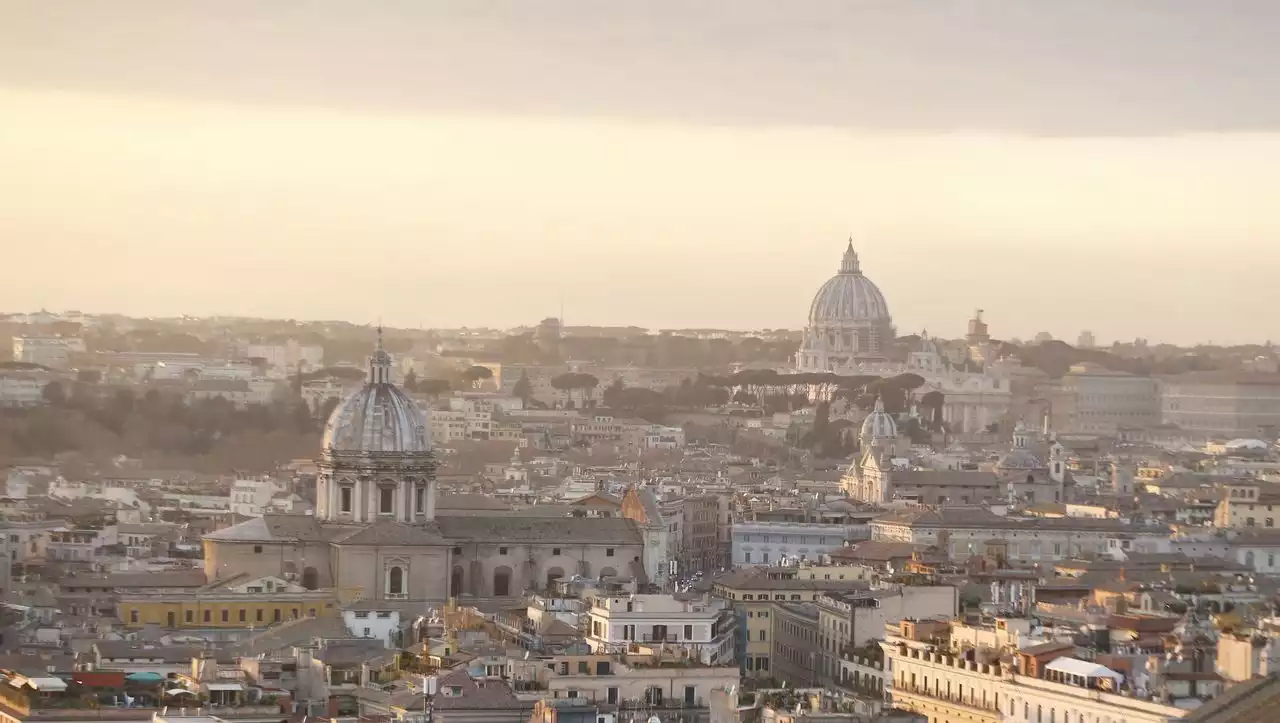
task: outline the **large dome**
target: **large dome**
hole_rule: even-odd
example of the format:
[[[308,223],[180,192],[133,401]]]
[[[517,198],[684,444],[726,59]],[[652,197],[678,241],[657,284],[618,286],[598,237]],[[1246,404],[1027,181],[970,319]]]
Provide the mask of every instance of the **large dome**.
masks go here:
[[[379,344],[370,362],[368,382],[360,389],[347,397],[334,409],[327,422],[322,444],[323,451],[343,453],[387,453],[398,454],[429,453],[431,449],[427,418],[419,405],[391,381],[390,369],[391,363],[390,356],[383,350],[380,338]]]
[[[811,304],[808,323],[815,326],[826,326],[873,322],[891,322],[886,299],[875,283],[861,273],[858,257],[850,241],[843,258],[839,272],[820,287]]]

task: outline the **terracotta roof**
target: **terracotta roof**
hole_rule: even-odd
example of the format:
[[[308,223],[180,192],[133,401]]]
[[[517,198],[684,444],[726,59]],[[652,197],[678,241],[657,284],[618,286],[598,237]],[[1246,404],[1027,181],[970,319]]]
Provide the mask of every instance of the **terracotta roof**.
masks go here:
[[[516,710],[527,708],[531,711],[534,703],[519,700],[507,684],[501,681],[485,681],[480,685],[464,670],[456,670],[438,679],[438,693],[433,699],[433,708],[440,710]],[[446,688],[459,688],[459,695],[445,694]]]
[[[580,543],[599,543],[638,544],[642,541],[639,529],[634,521],[622,518],[518,517],[504,515],[491,517],[462,517],[437,519],[441,534],[449,540],[467,541],[544,542],[562,541],[567,544]]]
[[[1251,723],[1272,719],[1276,705],[1280,705],[1280,678],[1270,676],[1247,681],[1237,684],[1199,708],[1182,720],[1188,723]]]
[[[380,520],[368,525],[336,535],[332,539],[333,544],[340,545],[398,546],[441,545],[447,544],[434,525],[412,525],[389,520]]]
[[[925,546],[908,543],[873,540],[868,540],[837,549],[828,553],[833,560],[886,562],[897,559],[911,558],[915,552],[924,550]]]
[[[998,478],[993,472],[953,470],[912,470],[892,473],[892,479],[894,487],[909,486],[946,486],[969,487],[995,487],[1001,483]]]
[[[110,688],[123,688],[125,684],[126,671],[103,671],[101,672],[76,672],[72,674],[72,680],[81,685],[89,687]]]
[[[232,542],[278,542],[282,541],[321,542],[327,539],[324,531],[315,517],[310,515],[268,514],[208,534],[203,539]]]

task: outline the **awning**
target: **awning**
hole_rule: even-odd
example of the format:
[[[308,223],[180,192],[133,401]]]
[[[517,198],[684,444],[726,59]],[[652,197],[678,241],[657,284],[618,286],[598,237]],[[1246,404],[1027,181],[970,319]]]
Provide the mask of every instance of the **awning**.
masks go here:
[[[206,685],[209,691],[243,691],[243,686],[239,683],[210,683]]]
[[[171,688],[173,689],[166,690],[165,693],[170,696],[186,694],[187,695],[196,695],[193,692],[183,688]]]
[[[136,673],[132,673],[126,676],[126,680],[137,682],[156,682],[164,680],[164,676],[153,672],[138,672]]]
[[[64,691],[68,688],[66,682],[59,678],[55,677],[41,677],[39,678],[27,678],[27,684],[39,691]]]

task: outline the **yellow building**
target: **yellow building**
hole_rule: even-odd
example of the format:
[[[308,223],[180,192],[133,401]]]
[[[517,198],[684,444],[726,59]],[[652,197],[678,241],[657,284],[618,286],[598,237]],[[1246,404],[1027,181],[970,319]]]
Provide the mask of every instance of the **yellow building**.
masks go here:
[[[336,590],[311,590],[278,578],[265,577],[228,583],[218,583],[194,590],[157,588],[131,591],[119,595],[117,615],[126,628],[138,628],[151,624],[173,629],[219,628],[258,628],[301,617],[322,615],[333,610],[337,602]]]
[[[794,567],[761,567],[735,570],[714,579],[713,595],[732,601],[738,616],[740,628],[745,630],[745,645],[739,646],[739,656],[744,676],[764,678],[773,677],[773,653],[771,603],[775,601],[796,602],[813,602],[821,593],[866,590],[869,583],[854,579],[837,579],[841,574],[852,578],[861,576],[857,568],[817,568],[820,573],[812,574],[810,568]]]

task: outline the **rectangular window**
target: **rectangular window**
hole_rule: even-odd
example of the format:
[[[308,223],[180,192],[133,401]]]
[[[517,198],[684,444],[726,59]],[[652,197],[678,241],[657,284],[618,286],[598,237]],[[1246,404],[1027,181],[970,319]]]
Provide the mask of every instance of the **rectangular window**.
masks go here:
[[[203,611],[203,622],[208,623],[212,621],[212,611],[208,609]]]
[[[246,610],[242,608],[238,612],[238,618],[239,622],[246,622]]]
[[[342,512],[349,513],[353,511],[353,507],[352,503],[353,499],[353,489],[349,486],[342,486],[340,489],[340,511]]]
[[[557,556],[561,555],[561,548],[553,548],[552,551],[553,556]]]
[[[255,622],[263,622],[263,610],[260,608],[255,610]]]
[[[186,610],[185,613],[185,622],[190,623],[194,622],[194,616],[192,610]]]
[[[684,625],[684,640],[691,640],[693,637],[693,625]]]
[[[229,612],[226,608],[221,611],[221,622],[225,623],[229,621]]]
[[[136,610],[130,610],[130,623],[139,623],[139,612]]]
[[[499,554],[502,555],[507,555],[508,553],[508,548],[506,547],[500,547],[499,550]]]
[[[263,546],[261,545],[255,545],[254,548],[254,552],[255,554],[259,554],[263,552]]]
[[[614,548],[607,548],[606,551],[606,556],[609,557],[613,557],[614,555]]]
[[[415,511],[418,513],[425,513],[425,488],[421,486],[417,486],[415,489]]]
[[[394,512],[394,489],[390,487],[379,487],[379,512],[382,514],[389,514]]]

